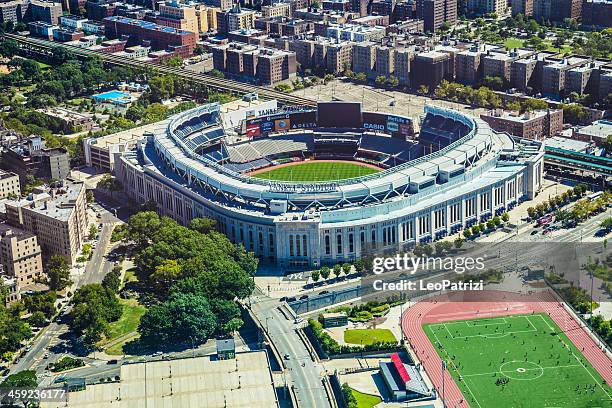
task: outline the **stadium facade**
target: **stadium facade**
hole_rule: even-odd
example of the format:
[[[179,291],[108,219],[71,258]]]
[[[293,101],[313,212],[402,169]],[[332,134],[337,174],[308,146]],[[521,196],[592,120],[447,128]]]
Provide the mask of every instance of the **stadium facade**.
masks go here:
[[[414,136],[412,118],[376,112],[362,112],[360,103],[326,102],[313,109],[288,109],[244,120],[239,131],[249,137],[246,141],[229,144],[218,104],[210,104],[184,112],[165,121],[139,141],[135,149],[117,155],[116,173],[129,196],[138,203],[155,202],[159,213],[171,217],[184,224],[197,217],[209,217],[217,220],[218,228],[234,242],[242,244],[262,259],[290,269],[355,260],[368,255],[399,250],[420,243],[436,240],[510,209],[523,200],[532,199],[541,187],[543,176],[543,146],[538,141],[514,139],[506,134],[497,134],[483,121],[455,111],[427,105],[418,137]],[[265,180],[249,176],[252,171],[291,161],[319,159],[352,160],[376,165],[381,171],[370,175],[337,181],[304,183]]]

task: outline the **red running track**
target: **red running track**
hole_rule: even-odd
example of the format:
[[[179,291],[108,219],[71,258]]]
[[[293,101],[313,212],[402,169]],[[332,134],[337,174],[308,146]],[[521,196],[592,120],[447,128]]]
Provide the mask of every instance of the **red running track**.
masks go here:
[[[483,292],[465,292],[440,295],[417,303],[404,312],[402,319],[402,330],[439,394],[442,395],[442,362],[423,329],[423,324],[460,320],[546,312],[555,322],[605,380],[608,384],[612,384],[612,360],[591,336],[550,292],[543,292],[527,295],[496,291],[485,291]],[[470,406],[449,373],[445,370],[445,398],[447,406],[462,408]]]

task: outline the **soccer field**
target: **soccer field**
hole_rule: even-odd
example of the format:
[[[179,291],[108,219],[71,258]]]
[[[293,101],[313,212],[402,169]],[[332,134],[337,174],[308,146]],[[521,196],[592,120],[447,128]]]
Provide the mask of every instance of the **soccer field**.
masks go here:
[[[251,175],[253,177],[270,180],[303,182],[314,181],[332,181],[352,178],[372,174],[380,171],[380,170],[354,162],[309,161],[280,167],[272,168],[271,170]]]
[[[612,390],[609,386],[547,314],[534,314],[447,322],[424,325],[424,330],[440,357],[446,362],[448,370],[471,407],[483,408],[496,407],[534,407],[612,408]]]

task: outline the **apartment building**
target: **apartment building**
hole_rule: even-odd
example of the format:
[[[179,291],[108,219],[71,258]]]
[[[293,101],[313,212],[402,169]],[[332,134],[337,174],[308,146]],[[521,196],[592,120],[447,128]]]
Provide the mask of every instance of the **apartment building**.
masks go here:
[[[251,10],[244,10],[237,6],[229,10],[217,12],[217,31],[222,35],[226,35],[231,31],[242,29],[249,29],[254,27],[256,16],[255,11]]]
[[[376,44],[371,42],[361,42],[353,45],[352,56],[353,63],[352,66],[352,70],[356,73],[364,73],[368,78],[372,79],[375,77],[376,53],[375,48]]]
[[[590,62],[587,58],[577,57],[567,57],[548,64],[543,67],[542,74],[542,92],[544,95],[559,96],[569,93],[566,88],[569,71],[575,68],[586,65]]]
[[[412,61],[415,56],[414,49],[411,47],[394,47],[394,76],[398,78],[400,85],[405,86],[411,86],[410,75],[411,77],[411,67]]]
[[[278,17],[291,17],[291,7],[289,3],[275,3],[271,5],[262,6],[261,10],[263,18]]]
[[[31,17],[33,21],[42,21],[50,24],[55,25],[59,24],[59,20],[62,15],[63,10],[61,3],[57,3],[46,1],[32,0],[30,4],[31,12]]]
[[[151,22],[139,20],[118,16],[104,18],[105,29],[106,35],[112,38],[120,38],[125,35],[129,38],[128,45],[139,45],[150,46],[155,49],[162,49],[173,48],[178,56],[185,57],[191,56],[195,47],[198,35],[193,32],[159,25]]]
[[[204,3],[211,6],[218,8],[222,11],[226,11],[229,10],[234,7],[235,1],[233,0],[206,0]]]
[[[581,17],[583,0],[533,0],[533,17],[539,21],[563,22],[565,18],[578,19]]]
[[[176,0],[170,0],[172,1],[159,3],[159,12],[154,21],[161,26],[172,27],[179,30],[189,31],[195,33],[200,33],[200,25],[196,13],[196,9],[194,5],[180,3]]]
[[[535,53],[535,51],[520,49],[514,49],[506,52],[503,48],[497,48],[499,49],[489,50],[482,58],[483,72],[483,76],[497,76],[509,82],[511,81],[512,63],[517,60],[527,57]]]
[[[23,20],[23,18],[27,11],[29,2],[25,2],[22,0],[14,0],[12,1],[0,2],[0,23],[8,23],[10,22],[14,24]]]
[[[451,54],[435,51],[430,51],[415,55],[412,65],[412,75],[411,86],[416,89],[423,85],[432,91],[438,86],[443,79],[447,79],[452,80]]]
[[[27,198],[18,200],[7,201],[5,205],[7,223],[35,235],[42,250],[44,256],[61,255],[71,264],[75,261],[88,234],[88,222],[86,210],[86,191],[84,183],[70,180],[56,184],[56,187],[45,189],[36,189],[34,193]]]
[[[416,17],[419,19],[424,20],[424,29],[428,32],[435,32],[445,21],[453,25],[457,20],[457,0],[416,0]]]
[[[589,28],[593,27],[600,29],[612,27],[612,1],[608,0],[586,0],[583,5],[582,14],[582,25]]]
[[[534,0],[512,0],[511,6],[512,16],[517,16],[515,15],[521,14],[524,16],[529,17],[533,15],[534,11]]]
[[[294,52],[272,49],[248,44],[231,42],[231,43],[211,47],[213,55],[213,64],[215,69],[225,72],[231,76],[242,78],[262,84],[271,85],[289,79],[295,78],[296,74],[296,56]]]
[[[70,171],[69,160],[69,156],[67,150],[63,148],[44,148],[44,145],[40,137],[34,137],[26,141],[6,147],[2,153],[1,168],[15,173],[19,176],[21,184],[26,185],[28,176],[33,176],[47,180],[61,180],[67,177]]]
[[[20,196],[20,184],[19,177],[17,174],[0,170],[0,200],[9,197],[16,197]]]
[[[555,110],[550,109],[537,111],[527,112],[520,114],[516,112],[510,112],[499,109],[491,111],[487,114],[482,114],[481,118],[491,126],[491,128],[498,132],[506,132],[512,135],[528,139],[539,140],[554,136],[561,132],[563,128],[563,112],[561,109]]]
[[[537,90],[541,89],[541,83],[543,67],[549,63],[548,60],[557,54],[553,52],[539,52],[529,56],[515,60],[512,64],[510,82],[511,86],[522,92],[526,92],[530,89],[533,90]]]
[[[353,43],[348,41],[341,41],[337,42],[327,38],[317,37],[314,39],[296,39],[291,45],[291,49],[295,52],[297,62],[305,68],[320,69],[334,73],[340,73],[353,66]]]
[[[382,76],[388,78],[394,74],[395,68],[395,50],[393,47],[385,46],[375,46],[376,62],[376,76]]]
[[[269,34],[277,34],[280,36],[286,36],[291,37],[306,34],[314,29],[314,23],[312,22],[294,18],[280,17],[272,17],[268,18],[260,18],[255,21],[255,28],[263,31]]]
[[[508,4],[507,0],[467,0],[467,8],[469,12],[479,14],[487,14],[494,13],[500,16],[504,15],[506,13]]]
[[[4,274],[11,278],[14,278],[21,288],[33,284],[36,279],[41,277],[43,273],[41,249],[38,243],[36,235],[30,232],[4,224],[0,224],[0,262]]]
[[[322,2],[323,10],[329,11],[346,12],[351,10],[351,0],[325,0]]]
[[[325,35],[327,38],[334,39],[338,41],[367,42],[377,42],[381,40],[385,37],[386,33],[385,27],[379,26],[358,25],[352,24],[344,24],[340,25],[336,24],[331,24],[326,27],[326,31]]]

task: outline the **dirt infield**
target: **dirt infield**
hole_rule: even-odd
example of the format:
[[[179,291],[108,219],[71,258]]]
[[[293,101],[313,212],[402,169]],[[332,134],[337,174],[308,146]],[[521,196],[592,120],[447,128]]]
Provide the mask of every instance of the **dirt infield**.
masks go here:
[[[402,317],[402,329],[409,343],[440,395],[442,388],[442,376],[445,375],[445,393],[447,406],[452,407],[464,408],[469,406],[460,390],[448,372],[442,370],[442,362],[432,344],[423,329],[423,324],[472,319],[535,313],[547,313],[578,349],[582,350],[582,354],[608,383],[612,383],[612,360],[587,331],[549,291],[528,295],[524,295],[508,292],[489,292],[468,292],[437,296],[415,304],[407,310]]]
[[[361,165],[367,167],[381,171],[385,169],[383,169],[370,163],[363,162],[359,161],[341,160],[304,160],[300,161],[296,161],[284,163],[272,166],[264,167],[248,173],[245,173],[245,175],[250,176],[270,171],[270,170],[285,167],[293,166],[306,163],[315,162],[323,162],[344,163],[348,163]]]

